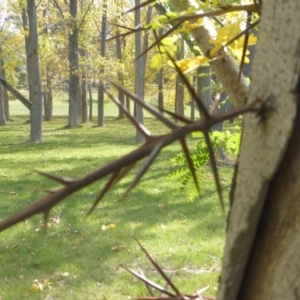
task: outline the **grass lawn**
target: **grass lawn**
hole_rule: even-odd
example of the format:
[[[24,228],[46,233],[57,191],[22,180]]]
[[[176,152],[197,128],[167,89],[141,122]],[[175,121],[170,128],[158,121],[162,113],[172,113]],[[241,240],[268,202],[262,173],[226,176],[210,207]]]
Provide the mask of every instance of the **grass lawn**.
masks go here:
[[[0,233],[0,300],[33,299],[129,299],[139,296],[149,295],[144,285],[138,281],[120,266],[124,265],[135,270],[140,267],[149,279],[165,285],[140,249],[134,239],[138,239],[173,279],[184,293],[191,293],[206,286],[210,286],[205,295],[214,296],[220,269],[221,258],[224,242],[226,221],[219,204],[211,172],[208,167],[200,198],[189,204],[178,182],[169,179],[168,175],[174,168],[170,162],[180,149],[179,144],[174,144],[163,151],[142,181],[129,195],[124,201],[118,201],[136,172],[137,167],[116,187],[107,195],[89,218],[85,219],[86,214],[105,182],[101,181],[70,197],[54,208],[50,217],[51,227],[46,230],[42,229],[43,217],[39,215],[10,229]],[[127,121],[115,119],[113,112],[107,119],[105,127],[97,127],[92,123],[83,125],[76,129],[66,129],[67,120],[65,116],[54,117],[53,122],[43,122],[43,142],[39,144],[28,143],[29,135],[28,116],[21,115],[26,113],[17,101],[11,101],[11,112],[14,120],[5,126],[0,127],[0,219],[4,218],[46,195],[40,189],[54,189],[58,185],[36,174],[35,169],[53,173],[61,176],[78,177],[135,149],[134,137],[135,131]],[[232,168],[220,168],[226,199],[231,181]],[[165,130],[155,119],[147,118],[144,124],[156,134]],[[29,290],[35,279],[44,286],[42,291]]]

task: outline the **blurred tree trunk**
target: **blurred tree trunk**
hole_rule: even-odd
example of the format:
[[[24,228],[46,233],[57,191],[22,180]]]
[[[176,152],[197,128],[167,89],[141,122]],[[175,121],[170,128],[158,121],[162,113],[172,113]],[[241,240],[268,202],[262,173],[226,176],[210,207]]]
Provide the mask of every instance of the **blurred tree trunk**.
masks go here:
[[[87,74],[88,70],[86,61],[87,53],[85,50],[86,49],[81,49],[81,55],[85,63],[83,66],[83,73],[81,79],[81,111],[82,123],[87,123],[88,121],[88,117],[87,98],[87,92],[88,94],[87,87]]]
[[[3,87],[3,96],[4,112],[6,121],[8,121],[10,118],[9,104],[8,95],[7,89]],[[4,65],[4,61],[1,56],[0,61],[0,77],[6,80],[5,70]],[[2,51],[0,44],[0,55]]]
[[[92,89],[91,84],[88,84],[89,100],[89,121],[91,122],[93,118],[93,102]]]
[[[164,71],[162,66],[157,75],[158,91],[158,108],[161,113],[164,114],[164,78]],[[159,31],[159,38],[162,36],[163,32],[162,28],[160,28]]]
[[[120,32],[118,29],[116,35],[117,35],[116,42],[116,48],[117,58],[120,63],[122,63],[122,46],[121,39],[118,35],[120,34]],[[118,92],[118,98],[121,103],[125,106],[125,96],[123,92],[119,89]],[[123,72],[122,70],[118,70],[118,80],[121,85],[124,85],[124,79]],[[125,117],[125,115],[123,111],[119,108],[118,111],[118,118],[120,119],[124,119]]]
[[[70,0],[69,6],[70,8],[70,17],[71,15],[69,38],[69,124],[68,124],[70,128],[76,128],[79,124],[79,109],[80,95],[79,76],[78,72],[79,68],[79,64],[78,41],[78,36],[77,13],[77,0]]]
[[[6,125],[5,105],[5,89],[1,84],[0,86],[0,125]],[[2,71],[2,64],[0,60],[0,74],[1,78],[3,74]]]
[[[163,77],[163,66],[159,71],[157,75],[158,89],[158,108],[161,113],[164,114],[164,94],[163,87],[164,89],[163,82],[164,78]]]
[[[175,104],[175,113],[179,115],[184,116],[184,86],[183,81],[180,76],[177,76],[176,85]],[[183,59],[184,57],[184,41],[185,40],[181,39],[178,53],[177,58],[179,60]]]
[[[43,105],[42,90],[40,74],[40,70],[38,48],[37,21],[35,0],[27,0],[27,11],[23,10],[22,14],[23,26],[26,31],[28,31],[28,35],[25,36],[25,43],[27,62],[28,79],[29,91],[29,98],[32,104],[31,106],[30,115],[31,126],[30,129],[30,140],[36,143],[40,142],[42,138],[42,115]]]
[[[141,58],[135,60],[135,91],[136,95],[142,99],[143,99],[144,91],[143,72],[143,62]],[[137,31],[135,34],[135,57],[137,58],[140,56],[141,52],[141,31]],[[143,119],[143,110],[141,106],[139,105],[135,105],[135,109],[136,113],[135,115],[139,123],[143,124],[144,120]],[[140,12],[141,8],[135,10],[135,26],[136,28],[140,26],[141,26],[141,19]],[[136,131],[136,142],[138,143],[142,143],[143,141],[143,137],[141,133],[137,130]],[[135,0],[135,6],[139,6],[140,4],[140,0]]]
[[[104,74],[105,70],[104,69],[104,65],[102,65],[100,69],[99,83],[98,88],[98,126],[104,126],[105,121],[104,118]],[[100,48],[101,46],[101,55],[103,59],[105,57],[105,53],[106,41],[105,43],[106,38],[107,22],[107,7],[106,0],[103,3],[102,23],[101,30],[101,43]]]
[[[53,116],[53,101],[52,90],[51,73],[49,69],[49,67],[47,67],[46,70],[46,87],[44,91],[44,120],[47,121],[51,121]]]

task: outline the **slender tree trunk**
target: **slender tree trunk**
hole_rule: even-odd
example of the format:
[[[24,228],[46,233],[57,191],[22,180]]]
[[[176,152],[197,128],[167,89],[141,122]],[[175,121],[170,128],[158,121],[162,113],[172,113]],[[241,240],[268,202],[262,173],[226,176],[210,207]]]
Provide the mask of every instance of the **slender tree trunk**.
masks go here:
[[[161,113],[164,114],[164,94],[163,87],[164,89],[163,82],[164,78],[163,77],[163,66],[159,71],[157,75],[158,89],[158,108]]]
[[[5,109],[4,106],[4,89],[1,85],[0,88],[0,125],[6,125]]]
[[[92,89],[91,84],[88,84],[89,98],[89,121],[91,122],[93,118],[93,102]]]
[[[82,76],[81,87],[81,94],[82,100],[81,98],[82,108],[82,123],[86,123],[88,122],[88,118],[87,101],[87,86],[86,73]]]
[[[104,70],[104,65],[102,65],[100,71],[98,91],[98,126],[104,126],[105,122],[104,117],[104,74],[105,68]],[[106,38],[107,22],[107,7],[106,0],[103,3],[102,25],[101,32],[101,55],[103,59],[105,57],[105,53],[106,41],[105,43]]]
[[[177,76],[176,85],[175,106],[175,113],[179,115],[184,116],[184,85],[182,80],[180,76],[179,75]],[[181,39],[180,46],[177,58],[179,60],[184,58],[184,41],[185,40]]]
[[[136,59],[135,62],[135,91],[136,95],[142,99],[143,99],[144,91],[144,82],[142,81],[143,75],[142,76],[143,71],[143,67],[142,65],[143,63],[141,59]],[[142,32],[138,31],[135,34],[135,56],[136,58],[140,56],[141,52],[141,33]],[[139,105],[135,105],[136,113],[136,117],[139,123],[143,124],[143,110],[141,106]],[[141,21],[140,14],[140,8],[135,10],[135,27],[136,27],[140,26]],[[138,143],[142,143],[143,141],[143,137],[141,133],[137,130],[136,131],[136,142]],[[135,0],[135,6],[139,6],[140,4],[140,0]]]
[[[44,120],[47,121],[51,121],[53,116],[53,104],[52,87],[51,76],[50,71],[48,66],[46,69],[46,88],[44,92]]]
[[[141,58],[142,64],[142,73],[141,71],[142,77],[141,81],[143,85],[143,99],[144,97],[145,89],[146,73],[147,56],[148,52],[146,51],[145,53],[146,48],[147,50],[149,46],[149,32],[147,31],[145,31],[143,39],[143,44],[142,51],[145,52],[144,54]],[[152,10],[152,6],[148,6],[147,9],[146,20],[146,24],[148,24],[151,22]]]
[[[29,97],[32,103],[31,112],[31,119],[30,140],[37,143],[41,141],[42,137],[42,116],[43,104],[39,62],[38,47],[37,24],[35,0],[27,0],[28,27],[27,48],[26,46],[27,54],[28,78],[29,86]]]
[[[116,40],[116,45],[117,59],[120,61],[118,62],[122,62],[122,52],[121,41],[120,37],[117,37]],[[118,90],[118,98],[120,102],[124,105],[125,105],[125,97],[124,93],[120,90]],[[118,80],[121,85],[124,85],[124,79],[123,72],[122,70],[118,70]],[[125,117],[125,115],[123,111],[119,108],[118,111],[119,111],[118,115],[118,119],[124,119]],[[119,29],[117,32],[117,36],[120,34]]]
[[[7,89],[3,87],[2,94],[3,92],[3,98],[4,112],[6,121],[8,121],[10,118],[9,103]],[[6,80],[4,64],[4,61],[1,57],[0,62],[0,77]],[[0,46],[0,53],[2,52],[1,45]]]
[[[0,86],[0,125],[6,125],[6,121],[5,108],[5,90],[3,86],[1,84]],[[2,68],[2,64],[0,60],[0,76],[3,75]]]
[[[192,96],[190,103],[191,107],[190,114],[190,118],[193,122],[195,119],[195,101],[193,97]],[[197,91],[197,83],[198,73],[198,69],[195,74],[193,76],[193,85],[196,91]]]
[[[71,19],[70,23],[69,44],[69,103],[69,124],[68,124],[70,128],[76,128],[79,124],[79,107],[80,97],[79,76],[78,72],[79,68],[79,63],[78,42],[78,38],[77,15],[77,0],[70,0],[70,11]]]
[[[217,297],[218,300],[254,299],[259,300],[284,299],[299,299],[300,291],[300,256],[299,252],[300,242],[299,230],[300,226],[300,178],[299,174],[300,162],[300,142],[299,138],[300,122],[300,52],[299,48],[300,34],[299,26],[300,4],[297,0],[286,2],[276,0],[263,2],[260,24],[259,37],[253,66],[251,88],[247,103],[261,99],[264,105],[258,114],[251,114],[244,116],[244,124],[241,148],[232,193],[231,206],[229,218],[222,270]]]
[[[131,109],[130,100],[129,96],[126,95],[125,100],[126,104],[126,108],[130,114]]]

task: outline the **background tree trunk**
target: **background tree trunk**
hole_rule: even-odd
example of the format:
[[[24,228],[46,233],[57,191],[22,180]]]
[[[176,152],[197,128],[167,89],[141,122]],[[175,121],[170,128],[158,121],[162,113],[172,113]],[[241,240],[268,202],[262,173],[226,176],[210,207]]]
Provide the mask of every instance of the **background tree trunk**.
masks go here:
[[[6,125],[5,109],[4,106],[4,89],[1,85],[0,88],[0,125]]]
[[[116,50],[117,58],[120,63],[122,62],[122,54],[121,39],[118,35],[120,34],[120,32],[118,29],[116,35],[117,35],[116,40]],[[118,92],[118,98],[121,103],[125,106],[125,96],[123,92],[119,89]],[[118,70],[118,80],[121,85],[124,85],[124,78],[122,70]],[[120,119],[124,119],[125,117],[125,115],[123,111],[119,108],[118,111],[118,118]]]
[[[3,87],[2,94],[3,92],[3,98],[4,112],[6,121],[8,121],[10,118],[9,103],[7,89]],[[1,57],[0,59],[0,77],[1,77],[5,80],[6,80],[4,64],[4,61]],[[0,55],[2,51],[0,44]]]
[[[229,217],[222,271],[217,297],[218,300],[253,299],[259,300],[280,299],[298,299],[300,292],[300,257],[299,253],[300,239],[299,235],[300,217],[299,192],[300,182],[299,172],[300,160],[299,152],[300,144],[299,138],[300,64],[300,34],[299,25],[300,3],[296,0],[285,2],[275,0],[264,2],[262,9],[259,36],[253,68],[251,88],[247,103],[260,99],[265,103],[259,115],[251,114],[244,116],[244,125],[242,142],[234,184],[232,190],[232,204]]]
[[[89,100],[89,121],[91,122],[93,118],[93,102],[92,89],[91,84],[88,84]]]
[[[179,75],[177,76],[176,85],[175,104],[175,113],[179,115],[184,116],[184,86],[183,81]],[[184,58],[184,41],[185,40],[181,39],[178,51],[178,54],[177,59],[180,60]]]
[[[51,77],[49,67],[47,67],[46,70],[46,88],[44,92],[44,120],[46,121],[50,121],[52,120],[53,112],[53,105],[52,86]]]
[[[0,125],[6,125],[6,121],[5,108],[5,89],[1,84],[0,87]],[[2,72],[2,68],[1,59],[0,61],[0,76],[3,75]]]
[[[98,89],[98,126],[104,126],[105,121],[104,118],[104,71],[105,73],[104,65],[102,65],[100,71],[100,75]],[[103,4],[102,24],[101,31],[101,55],[103,59],[105,56],[105,48],[106,44],[105,40],[106,40],[107,20],[107,7],[106,0],[105,0]]]
[[[135,62],[135,91],[136,95],[142,99],[143,99],[144,92],[143,89],[144,82],[142,80],[143,76],[142,75],[143,69],[143,65],[142,67],[143,61],[140,59],[136,59]],[[141,33],[142,32],[138,31],[135,34],[135,56],[136,58],[140,56],[141,52]],[[136,117],[139,122],[139,123],[143,124],[143,110],[141,106],[139,105],[135,105],[136,111]],[[141,26],[140,25],[141,21],[140,14],[140,9],[136,9],[135,12],[135,27]],[[141,133],[137,130],[136,131],[136,142],[138,143],[142,143],[143,141],[143,137]],[[135,6],[141,5],[140,4],[140,0],[135,0]]]
[[[40,142],[42,138],[42,114],[43,106],[42,91],[40,74],[40,70],[38,50],[37,22],[35,0],[27,0],[28,25],[28,29],[29,33],[27,43],[28,41],[27,54],[27,66],[29,67],[28,71],[29,93],[29,97],[32,103],[31,111],[30,118],[31,116],[30,139],[33,142]]]
[[[69,124],[68,124],[70,128],[76,128],[79,124],[79,100],[80,96],[79,77],[78,71],[79,69],[79,63],[78,42],[78,38],[77,15],[77,0],[70,0],[70,12],[71,18],[70,22],[69,43],[69,65],[70,63],[69,70]]]

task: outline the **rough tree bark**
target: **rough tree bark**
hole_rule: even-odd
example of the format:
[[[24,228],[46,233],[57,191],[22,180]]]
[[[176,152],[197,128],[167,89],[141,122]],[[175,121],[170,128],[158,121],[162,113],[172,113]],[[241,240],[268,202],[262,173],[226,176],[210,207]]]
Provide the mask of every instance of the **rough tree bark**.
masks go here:
[[[122,46],[121,39],[118,35],[120,34],[120,31],[118,29],[117,31],[116,46],[116,50],[117,58],[120,63],[122,62]],[[118,90],[118,98],[124,107],[125,105],[125,96],[123,92],[124,91]],[[118,80],[120,84],[124,85],[124,79],[123,72],[122,70],[118,70]],[[119,108],[118,117],[118,119],[124,119],[125,117],[125,115],[122,109]]]
[[[184,116],[184,86],[182,78],[178,75],[176,80],[176,84],[175,103],[175,113],[179,115]],[[184,40],[182,39],[181,38],[180,43],[178,46],[179,47],[177,55],[177,59],[180,60],[184,58]]]
[[[299,167],[300,163],[300,143],[299,136],[300,112],[299,108],[300,94],[300,33],[299,26],[300,4],[298,0],[284,1],[264,1],[262,9],[258,43],[253,66],[251,87],[248,99],[248,103],[261,99],[264,104],[262,111],[257,115],[248,115],[244,117],[244,128],[241,149],[232,194],[232,204],[230,212],[222,270],[217,297],[218,300],[253,299],[259,300],[278,299],[299,299],[300,291],[300,257],[299,253],[300,241],[299,233],[300,219],[300,207],[299,203],[300,187]]]
[[[46,68],[46,87],[44,93],[44,120],[47,121],[51,121],[53,116],[53,101],[52,88],[51,73],[50,68],[48,65]]]
[[[69,44],[69,119],[68,124],[70,128],[76,128],[79,124],[79,99],[80,95],[79,78],[78,69],[79,71],[79,64],[78,41],[78,36],[77,13],[77,0],[70,0],[70,15],[71,17],[70,21]]]
[[[135,92],[142,100],[143,98],[144,90],[143,92],[144,83],[142,80],[142,73],[143,69],[142,64],[142,60],[140,59],[136,59],[135,62]],[[138,31],[135,34],[135,57],[139,57],[141,53],[141,33],[142,32]],[[136,117],[139,123],[143,124],[143,110],[141,106],[139,105],[135,105],[136,111]],[[140,25],[141,21],[140,14],[140,9],[136,9],[135,12],[135,27],[141,26]],[[142,143],[143,141],[143,137],[139,130],[136,130],[136,142],[138,143]],[[135,0],[135,6],[139,6],[140,4],[140,0]]]
[[[28,37],[26,37],[27,43],[26,51],[27,57],[28,74],[29,92],[29,97],[32,103],[30,117],[31,121],[30,132],[30,140],[36,143],[40,142],[42,138],[42,113],[43,107],[42,90],[40,74],[40,70],[38,48],[37,24],[35,0],[27,0],[28,27]]]
[[[3,94],[4,108],[4,112],[6,121],[10,119],[9,102],[8,98],[8,94],[7,89],[3,87]],[[0,77],[1,77],[5,80],[6,80],[5,69],[4,65],[4,61],[2,57],[0,57]],[[0,44],[0,55],[2,51]]]
[[[98,89],[98,126],[104,126],[105,121],[104,118],[104,69],[104,65],[102,65],[100,71],[100,75]],[[104,60],[106,49],[106,41],[107,17],[107,8],[106,1],[104,1],[103,6],[102,20],[101,33],[101,46],[100,44],[101,50],[101,55]]]
[[[5,90],[3,86],[1,84],[0,86],[0,125],[6,125],[6,121],[5,108]],[[1,59],[0,62],[0,75],[2,75],[2,68]]]

